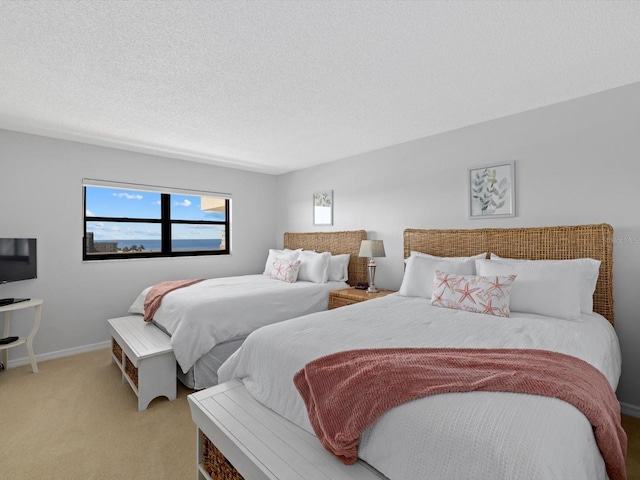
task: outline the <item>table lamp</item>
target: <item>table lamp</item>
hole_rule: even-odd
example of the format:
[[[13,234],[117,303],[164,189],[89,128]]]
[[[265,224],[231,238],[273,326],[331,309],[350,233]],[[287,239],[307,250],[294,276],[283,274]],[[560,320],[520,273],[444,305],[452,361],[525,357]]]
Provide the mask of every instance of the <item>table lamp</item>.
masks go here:
[[[367,290],[370,293],[375,293],[379,291],[375,286],[374,280],[376,268],[375,257],[386,257],[383,242],[382,240],[362,240],[358,257],[369,257],[370,259],[368,266],[369,280],[369,286]]]

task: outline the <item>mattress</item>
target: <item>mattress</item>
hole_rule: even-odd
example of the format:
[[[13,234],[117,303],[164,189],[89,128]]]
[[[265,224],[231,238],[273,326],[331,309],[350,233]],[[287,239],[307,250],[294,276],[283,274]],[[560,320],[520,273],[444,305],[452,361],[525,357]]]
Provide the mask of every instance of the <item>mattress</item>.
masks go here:
[[[381,298],[264,327],[248,336],[241,348],[224,363],[218,372],[219,382],[239,379],[255,399],[307,431],[313,433],[304,405],[292,381],[293,375],[308,362],[323,355],[356,348],[397,347],[525,348],[556,351],[580,358],[600,370],[615,391],[621,369],[621,356],[617,337],[610,323],[599,314],[583,314],[579,320],[571,321],[531,314],[512,313],[510,319],[431,306],[428,299],[403,297],[395,294]],[[401,480],[409,478],[522,480],[536,478],[564,480],[570,478],[606,479],[605,467],[588,421],[575,407],[558,399],[525,394],[485,392],[443,394],[419,399],[402,405],[387,412],[361,436],[358,456],[391,480]]]

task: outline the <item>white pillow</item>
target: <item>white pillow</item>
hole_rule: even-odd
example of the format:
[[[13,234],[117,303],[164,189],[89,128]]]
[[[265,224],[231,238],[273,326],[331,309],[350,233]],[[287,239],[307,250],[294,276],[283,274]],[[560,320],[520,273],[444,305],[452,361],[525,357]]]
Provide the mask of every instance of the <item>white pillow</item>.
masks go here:
[[[545,262],[549,264],[557,264],[561,262],[567,262],[579,265],[580,271],[580,308],[583,313],[593,313],[593,296],[596,286],[599,274],[599,269],[601,261],[589,258],[585,258],[565,260],[527,260],[503,258],[491,252],[491,259],[494,260],[508,263],[519,262]]]
[[[319,253],[311,251],[306,251],[302,250],[299,254],[298,258],[301,262],[300,269],[298,276],[298,280],[309,281],[315,283],[327,283],[329,266],[331,254],[328,252]]]
[[[291,260],[276,258],[273,263],[268,277],[278,280],[284,281],[288,283],[295,283],[298,277],[301,264],[300,260]]]
[[[328,275],[328,281],[348,281],[348,266],[350,258],[350,254],[339,254],[337,255],[331,255],[329,262]]]
[[[302,250],[291,250],[287,249],[283,250],[273,249],[269,249],[268,257],[265,264],[265,269],[263,273],[265,275],[269,275],[275,259],[278,258],[285,260],[296,260]]]
[[[552,263],[531,261],[527,262],[509,263],[493,260],[476,260],[476,274],[483,276],[490,276],[497,275],[504,276],[514,274],[518,276],[511,290],[510,308],[512,312],[523,312],[574,320],[580,318],[580,266],[576,263]]]
[[[400,295],[412,297],[421,297],[432,298],[433,280],[435,271],[439,270],[462,275],[475,275],[475,259],[486,258],[486,252],[472,257],[438,257],[413,251],[412,254],[406,261],[406,267],[402,283],[399,292]]]

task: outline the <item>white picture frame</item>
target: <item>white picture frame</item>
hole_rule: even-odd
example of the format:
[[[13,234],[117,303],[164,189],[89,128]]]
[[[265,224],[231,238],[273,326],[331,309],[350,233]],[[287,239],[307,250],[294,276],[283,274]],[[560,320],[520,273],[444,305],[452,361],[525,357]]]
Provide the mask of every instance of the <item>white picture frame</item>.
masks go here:
[[[313,225],[333,225],[333,190],[326,190],[313,193]]]
[[[507,218],[516,216],[515,167],[514,161],[485,165],[469,169],[468,180],[468,211],[470,219]]]

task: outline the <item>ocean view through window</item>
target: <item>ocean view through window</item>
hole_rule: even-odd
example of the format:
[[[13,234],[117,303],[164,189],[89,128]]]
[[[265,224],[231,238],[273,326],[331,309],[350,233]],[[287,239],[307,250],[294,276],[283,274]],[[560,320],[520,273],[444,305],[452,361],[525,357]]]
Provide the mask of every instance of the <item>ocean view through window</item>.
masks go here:
[[[97,260],[154,257],[166,257],[229,254],[229,217],[230,199],[219,194],[157,187],[121,184],[85,181],[83,187],[84,215],[84,239],[83,260]]]

